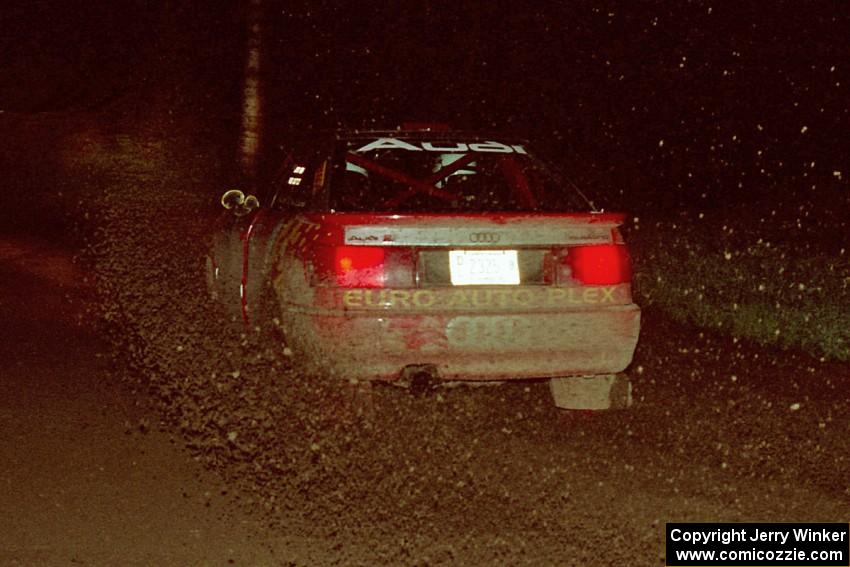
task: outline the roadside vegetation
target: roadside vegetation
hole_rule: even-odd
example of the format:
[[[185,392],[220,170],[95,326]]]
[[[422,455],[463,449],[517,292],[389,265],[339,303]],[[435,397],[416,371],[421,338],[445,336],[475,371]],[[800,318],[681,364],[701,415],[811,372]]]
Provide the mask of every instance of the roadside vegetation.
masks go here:
[[[805,223],[797,219],[785,221],[770,217],[748,222],[728,218],[710,220],[699,215],[672,222],[657,222],[650,226],[641,226],[639,221],[631,228],[631,242],[635,251],[635,284],[641,305],[657,307],[678,321],[691,323],[762,344],[802,350],[820,358],[844,361],[850,360],[850,251],[840,235],[846,234],[846,227],[837,226],[832,229],[819,220]]]

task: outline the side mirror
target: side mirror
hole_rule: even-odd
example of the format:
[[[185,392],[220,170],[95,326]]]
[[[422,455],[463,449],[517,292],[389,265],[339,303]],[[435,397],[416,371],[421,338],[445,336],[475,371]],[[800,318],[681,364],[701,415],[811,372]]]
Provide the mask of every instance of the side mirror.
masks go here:
[[[250,194],[246,196],[240,189],[232,189],[225,192],[220,199],[221,204],[225,209],[233,211],[238,216],[243,216],[258,208],[260,204],[256,196]]]

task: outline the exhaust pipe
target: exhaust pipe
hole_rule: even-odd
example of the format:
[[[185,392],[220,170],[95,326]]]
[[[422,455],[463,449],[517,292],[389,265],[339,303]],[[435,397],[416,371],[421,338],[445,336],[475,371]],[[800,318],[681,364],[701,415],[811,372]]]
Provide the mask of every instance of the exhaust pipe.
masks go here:
[[[439,375],[435,365],[409,365],[402,369],[400,383],[407,386],[412,394],[416,397],[422,397],[434,389],[437,385],[439,381]]]

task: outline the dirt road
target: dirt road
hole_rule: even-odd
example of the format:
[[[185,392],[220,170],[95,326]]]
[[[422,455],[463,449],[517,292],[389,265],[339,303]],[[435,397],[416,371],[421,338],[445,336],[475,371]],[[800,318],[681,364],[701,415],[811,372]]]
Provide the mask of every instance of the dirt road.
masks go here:
[[[224,462],[211,472],[193,459],[176,428],[160,424],[158,411],[120,379],[124,368],[107,357],[104,342],[78,321],[85,319],[69,267],[52,257],[28,270],[7,255],[3,265],[0,421],[4,512],[0,517],[0,565],[493,565],[663,564],[663,528],[666,521],[846,521],[850,495],[846,439],[850,423],[845,384],[848,369],[791,354],[767,351],[679,327],[649,313],[635,365],[638,404],[633,412],[592,417],[567,416],[550,408],[544,385],[452,391],[416,401],[393,389],[379,391],[379,412],[395,421],[383,430],[383,450],[346,460],[364,468],[372,482],[340,488],[340,499],[326,498],[298,508],[261,506],[272,494],[277,502],[287,501],[286,485],[234,478],[234,469]],[[364,471],[351,471],[349,477],[362,480]]]
[[[143,397],[122,388],[101,338],[76,322],[85,315],[79,291],[71,286],[72,266],[66,257],[48,253],[37,244],[16,242],[16,249],[27,251],[28,272],[11,254],[4,257],[2,298],[0,302],[2,368],[0,372],[0,454],[3,503],[0,518],[0,565],[274,565],[274,555],[259,535],[260,520],[238,510],[225,486],[184,452],[179,438],[159,430],[157,418],[135,404]]]

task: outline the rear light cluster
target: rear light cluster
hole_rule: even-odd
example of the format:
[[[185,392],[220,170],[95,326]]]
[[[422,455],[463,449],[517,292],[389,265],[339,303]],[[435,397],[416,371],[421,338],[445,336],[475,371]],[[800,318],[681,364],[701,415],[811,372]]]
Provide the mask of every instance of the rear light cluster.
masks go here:
[[[410,288],[415,286],[417,261],[414,251],[410,248],[390,246],[352,246],[317,246],[313,262],[312,284],[349,288]],[[554,271],[554,277],[543,275],[543,283],[556,283],[561,286],[576,283],[584,285],[612,285],[631,282],[632,276],[631,265],[626,246],[619,244],[573,246],[556,249],[551,256],[544,255],[544,275]]]
[[[406,288],[413,287],[415,263],[412,250],[398,247],[362,246],[349,246],[344,245],[335,247],[323,246],[317,248],[313,263],[313,284],[353,288]]]
[[[558,268],[558,282],[563,284],[572,280],[585,285],[610,285],[630,282],[632,278],[631,264],[626,246],[619,244],[606,244],[602,245],[594,245],[574,246],[563,249],[559,257]]]

